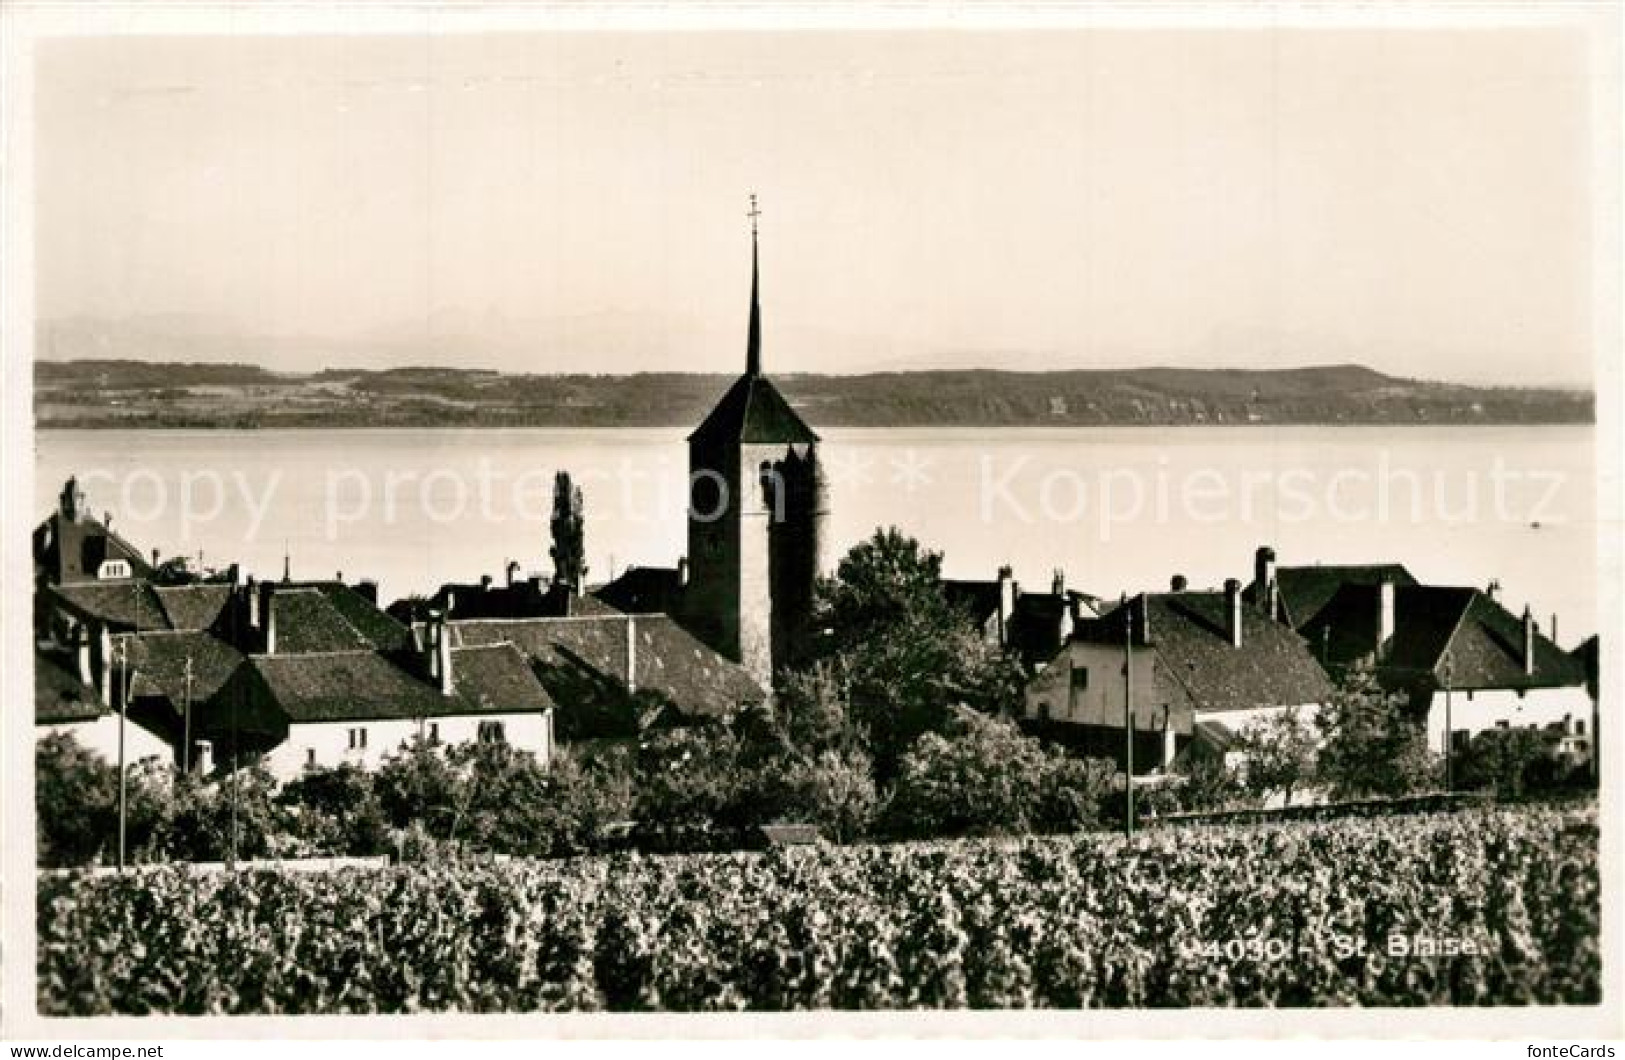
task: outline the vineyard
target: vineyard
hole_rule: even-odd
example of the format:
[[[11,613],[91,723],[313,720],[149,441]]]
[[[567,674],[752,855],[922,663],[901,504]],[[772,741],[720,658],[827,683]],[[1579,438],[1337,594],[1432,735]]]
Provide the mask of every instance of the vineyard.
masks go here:
[[[1044,1007],[1574,1004],[1600,1001],[1598,831],[1595,807],[1476,810],[1427,816],[1150,832],[1131,841],[1102,836],[796,849],[767,853],[582,859],[439,867],[353,868],[321,873],[194,874],[178,867],[120,876],[42,875],[38,892],[39,1004],[43,1014],[812,1009],[943,1007]]]

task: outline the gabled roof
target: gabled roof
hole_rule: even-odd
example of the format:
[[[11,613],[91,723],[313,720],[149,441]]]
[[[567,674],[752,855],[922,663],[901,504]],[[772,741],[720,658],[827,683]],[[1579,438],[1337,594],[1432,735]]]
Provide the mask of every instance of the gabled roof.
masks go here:
[[[326,600],[322,622],[331,623],[331,615],[336,615],[360,638],[362,643],[377,650],[388,652],[410,650],[413,646],[409,628],[378,607],[376,603],[339,580],[317,580],[275,584],[275,593],[282,593],[291,590],[316,590]],[[280,651],[285,643],[285,631],[279,624],[278,647]],[[347,636],[335,626],[329,625],[329,634],[342,638]],[[302,650],[341,650],[336,641],[333,649],[311,647]]]
[[[269,606],[273,609],[276,635],[274,653],[278,655],[372,649],[373,645],[356,629],[323,592],[314,587],[279,585],[270,597]]]
[[[1148,617],[1149,647],[1157,653],[1157,675],[1184,688],[1195,711],[1208,713],[1278,706],[1296,706],[1324,702],[1333,692],[1332,682],[1297,633],[1248,606],[1241,607],[1242,635],[1240,647],[1233,646],[1227,633],[1226,598],[1221,592],[1144,593],[1099,619],[1080,623],[1075,637],[1121,644],[1125,619],[1136,621],[1142,608]],[[1137,630],[1136,645],[1143,640]]]
[[[522,656],[511,645],[495,644],[473,651],[452,649],[453,693],[443,696],[437,687],[417,677],[378,653],[370,650],[261,656],[250,656],[250,667],[272,699],[291,723],[427,718],[469,714],[536,712],[550,709],[553,703],[536,680]]]
[[[1577,685],[1584,683],[1584,669],[1540,632],[1534,632],[1535,664],[1532,675],[1523,670],[1523,620],[1477,589],[1465,587],[1402,585],[1395,588],[1394,625],[1387,652],[1377,661],[1377,677],[1390,687],[1401,687],[1421,681],[1443,686],[1447,675],[1452,686],[1459,689],[1510,688]],[[1344,585],[1305,629],[1305,638],[1333,664],[1346,665],[1369,659],[1376,650],[1380,590],[1374,585]]]
[[[631,566],[610,582],[591,591],[589,595],[615,611],[633,614],[673,613],[679,610],[684,588],[681,573],[675,568]]]
[[[63,545],[79,554],[80,562],[85,571],[78,581],[94,580],[96,568],[107,558],[121,558],[128,561],[133,577],[148,578],[154,571],[139,549],[99,520],[88,515],[76,522],[65,521],[60,510],[51,514],[36,527],[33,536],[34,557],[36,565],[46,568],[53,581],[62,575]]]
[[[214,627],[231,600],[233,587],[225,583],[199,583],[185,586],[156,586],[154,591],[161,603],[171,628],[178,630],[206,630]]]
[[[457,621],[447,624],[454,647],[510,641],[526,655],[552,696],[567,708],[577,708],[580,697],[602,699],[626,696],[627,686],[629,629],[637,637],[635,682],[637,690],[658,693],[686,717],[712,717],[728,715],[744,704],[762,702],[765,693],[742,667],[702,644],[666,614],[616,617]]]
[[[816,443],[820,438],[793,409],[767,376],[746,373],[738,378],[689,438],[689,442],[800,443]]]
[[[50,586],[47,591],[65,603],[71,611],[122,629],[159,630],[172,628],[169,619],[160,599],[149,582],[138,579],[95,581]]]
[[[196,631],[156,631],[136,635],[128,640],[129,654],[133,669],[131,692],[134,697],[160,696],[179,708],[190,694],[191,703],[200,704],[214,696],[243,661],[243,656],[230,645],[206,632]],[[191,668],[191,682],[188,690],[187,674],[188,660]]]
[[[1403,565],[1392,563],[1379,564],[1278,567],[1275,572],[1278,590],[1288,623],[1301,630],[1333,597],[1344,584],[1372,586],[1387,582],[1397,585],[1416,585],[1417,581]],[[1256,602],[1261,588],[1256,581],[1244,590],[1244,600]]]
[[[108,712],[95,691],[79,680],[73,660],[63,653],[35,651],[35,723],[40,725],[65,724],[93,721]]]

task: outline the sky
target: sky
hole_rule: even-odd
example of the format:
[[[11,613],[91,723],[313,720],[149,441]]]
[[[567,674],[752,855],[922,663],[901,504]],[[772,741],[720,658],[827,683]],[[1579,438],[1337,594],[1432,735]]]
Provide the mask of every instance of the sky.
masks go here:
[[[1504,384],[1585,385],[1591,381],[1593,181],[1586,40],[1573,30],[1529,29],[545,33],[419,37],[131,37],[41,41],[36,78],[36,301],[41,356],[135,355],[259,361],[274,369],[436,364],[524,371],[736,371],[742,366],[749,276],[748,193],[760,196],[765,365],[771,371],[857,372],[918,367],[1088,368],[1145,365],[1269,367],[1354,362],[1402,375]]]

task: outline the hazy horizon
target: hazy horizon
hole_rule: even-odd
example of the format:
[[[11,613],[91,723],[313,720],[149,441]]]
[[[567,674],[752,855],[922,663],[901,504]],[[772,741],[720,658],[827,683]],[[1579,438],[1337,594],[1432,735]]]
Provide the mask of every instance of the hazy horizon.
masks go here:
[[[1141,30],[585,33],[372,37],[106,38],[40,42],[36,91],[36,293],[40,356],[242,361],[286,371],[419,365],[538,372],[738,371],[750,270],[746,194],[760,195],[766,369],[841,375],[923,369],[1276,368],[1357,364],[1396,376],[1496,385],[1592,386],[1592,129],[1583,34],[1526,28],[1485,30]]]

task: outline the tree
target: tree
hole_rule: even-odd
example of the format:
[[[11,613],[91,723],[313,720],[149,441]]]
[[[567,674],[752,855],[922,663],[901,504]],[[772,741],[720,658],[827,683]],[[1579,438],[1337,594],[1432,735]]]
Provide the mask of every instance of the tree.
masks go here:
[[[36,837],[38,864],[47,867],[79,866],[92,862],[113,839],[117,829],[116,810],[117,770],[98,755],[80,746],[71,734],[56,732],[37,742],[35,756]]]
[[[888,830],[900,836],[919,837],[1003,834],[1021,834],[1044,827],[1074,829],[1096,819],[1099,799],[1109,783],[1109,771],[1103,764],[1076,761],[1021,733],[1012,721],[957,707],[945,733],[925,733],[902,758],[887,815]]]
[[[318,852],[333,856],[372,856],[384,853],[389,849],[388,825],[370,773],[350,763],[344,763],[332,768],[312,767],[286,785],[278,796],[278,802],[288,809],[295,831]]]
[[[1458,782],[1462,788],[1491,790],[1504,797],[1520,797],[1529,790],[1543,787],[1551,775],[1559,734],[1551,731],[1511,727],[1485,730],[1474,735],[1458,760]]]
[[[862,734],[875,759],[878,777],[893,776],[899,757],[923,733],[943,731],[951,708],[962,704],[993,714],[1008,713],[1018,700],[1023,681],[1019,665],[996,645],[989,644],[945,598],[940,579],[941,557],[894,529],[879,531],[853,548],[841,561],[835,577],[819,581],[818,606],[821,624],[830,631],[820,651],[840,685],[847,724]]]
[[[1317,760],[1318,777],[1328,785],[1334,797],[1400,796],[1436,787],[1440,772],[1438,758],[1427,747],[1425,730],[1407,708],[1404,696],[1383,692],[1369,668],[1351,669],[1316,719],[1323,737]]]
[[[275,801],[277,783],[274,777],[260,765],[239,769],[235,777],[225,774],[204,780],[189,774],[176,774],[171,790],[173,800],[164,848],[169,857],[189,861],[248,860],[308,852],[290,824],[286,810]]]
[[[625,821],[632,816],[636,799],[634,769],[626,754],[618,750],[591,756],[575,748],[565,747],[555,752],[547,770],[547,797],[542,810],[543,826],[549,837],[549,853],[553,855],[577,855],[593,852],[605,827]]]
[[[374,778],[374,789],[387,820],[396,828],[403,828],[417,821],[430,836],[439,839],[449,838],[460,810],[463,794],[460,776],[447,760],[444,746],[418,737],[385,758]]]
[[[1247,789],[1260,798],[1277,791],[1283,796],[1283,805],[1290,805],[1294,793],[1313,777],[1318,739],[1314,727],[1303,719],[1298,708],[1289,708],[1275,713],[1246,730],[1242,741],[1246,757],[1242,776]]]
[[[554,567],[556,583],[577,591],[585,586],[588,570],[585,558],[584,503],[582,490],[573,484],[568,472],[560,471],[556,473],[553,507],[550,525],[552,541],[550,555]]]

